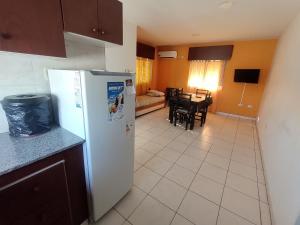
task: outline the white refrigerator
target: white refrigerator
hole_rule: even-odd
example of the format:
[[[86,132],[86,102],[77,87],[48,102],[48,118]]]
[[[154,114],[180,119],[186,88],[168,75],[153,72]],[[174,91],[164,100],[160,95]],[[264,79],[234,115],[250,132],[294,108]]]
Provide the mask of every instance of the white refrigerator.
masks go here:
[[[96,221],[114,206],[130,189],[133,183],[135,115],[135,98],[134,75],[129,73],[114,73],[99,71],[55,70],[49,70],[48,74],[55,115],[60,126],[85,139],[86,141],[84,145],[85,153],[85,166],[87,182],[88,196],[90,216],[90,221]]]

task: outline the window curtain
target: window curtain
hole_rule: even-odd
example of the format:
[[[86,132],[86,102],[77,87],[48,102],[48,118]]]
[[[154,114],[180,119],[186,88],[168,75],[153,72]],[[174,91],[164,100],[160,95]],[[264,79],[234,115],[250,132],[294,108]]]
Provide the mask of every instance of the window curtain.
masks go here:
[[[213,104],[210,108],[210,111],[215,112],[216,110],[218,95],[219,92],[222,88],[222,81],[225,64],[225,61],[221,60],[194,60],[190,62],[188,84],[188,85],[190,89],[206,89],[210,91],[211,91],[214,103]]]
[[[136,61],[136,89],[137,95],[141,95],[145,94],[150,87],[151,86],[152,74],[153,60],[145,58],[138,57]]]

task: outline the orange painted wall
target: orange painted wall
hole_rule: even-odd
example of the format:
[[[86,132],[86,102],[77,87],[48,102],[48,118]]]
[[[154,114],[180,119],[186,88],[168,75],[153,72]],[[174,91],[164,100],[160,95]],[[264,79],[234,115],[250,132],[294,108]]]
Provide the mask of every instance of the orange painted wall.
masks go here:
[[[189,68],[188,55],[188,51],[189,47],[196,46],[221,45],[228,44],[233,44],[234,46],[233,56],[226,64],[223,80],[223,88],[219,94],[217,105],[217,111],[251,117],[256,117],[259,107],[260,102],[271,66],[273,57],[277,44],[277,40],[260,40],[256,41],[239,41],[219,43],[210,43],[195,45],[173,46],[167,46],[159,47],[158,50],[176,50],[178,53],[178,59],[157,59],[157,70],[155,76],[156,84],[156,88],[162,91],[164,91],[166,87],[182,87],[186,90],[188,90],[187,84]],[[241,107],[238,106],[243,88],[242,84],[233,82],[234,70],[238,68],[245,68],[243,69],[257,68],[261,69],[259,84],[247,84],[244,99],[244,105]],[[252,106],[252,108],[248,108],[248,104]]]

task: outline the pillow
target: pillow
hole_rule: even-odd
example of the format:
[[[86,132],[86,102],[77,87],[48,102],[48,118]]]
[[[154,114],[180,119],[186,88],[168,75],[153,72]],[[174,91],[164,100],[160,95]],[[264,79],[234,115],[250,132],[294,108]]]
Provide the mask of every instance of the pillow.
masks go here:
[[[146,95],[154,97],[159,97],[164,96],[166,95],[162,92],[155,90],[151,90],[147,91],[147,94]]]

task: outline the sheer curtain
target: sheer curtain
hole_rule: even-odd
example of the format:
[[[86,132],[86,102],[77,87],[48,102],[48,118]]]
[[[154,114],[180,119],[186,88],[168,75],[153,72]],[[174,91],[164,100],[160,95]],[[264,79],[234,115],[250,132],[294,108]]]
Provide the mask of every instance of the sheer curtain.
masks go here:
[[[188,84],[189,88],[194,89],[206,89],[211,91],[212,93],[214,103],[211,107],[211,111],[215,112],[217,103],[218,93],[222,88],[222,78],[224,70],[225,65],[225,61],[219,60],[193,60],[195,61],[190,61],[189,73]]]
[[[152,74],[153,60],[145,58],[138,57],[136,61],[136,89],[137,95],[140,95],[145,94],[150,87],[151,86]]]

